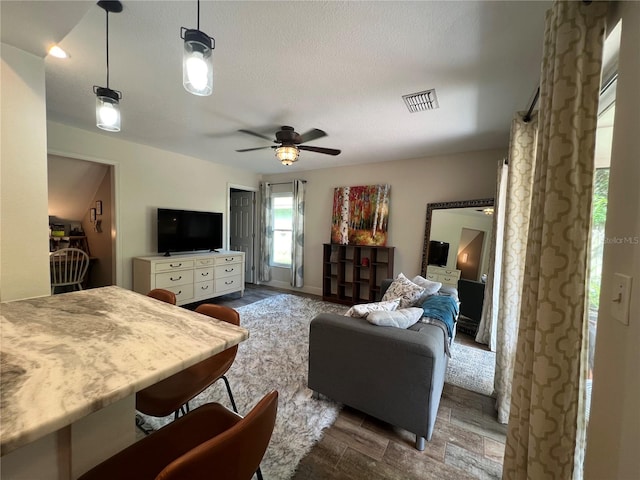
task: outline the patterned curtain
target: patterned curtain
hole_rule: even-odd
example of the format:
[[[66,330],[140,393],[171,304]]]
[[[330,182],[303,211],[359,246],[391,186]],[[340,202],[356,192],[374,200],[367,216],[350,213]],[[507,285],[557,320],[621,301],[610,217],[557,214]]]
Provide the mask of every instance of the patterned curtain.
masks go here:
[[[304,218],[305,196],[304,180],[293,180],[293,213],[292,252],[291,277],[291,286],[296,287],[301,287],[304,285],[303,276],[303,261],[304,239]]]
[[[505,189],[504,198],[498,198],[497,221],[503,220],[502,225],[496,228],[503,236],[501,247],[495,257],[495,265],[499,266],[499,272],[494,275],[496,282],[493,286],[492,297],[495,305],[491,312],[493,317],[491,341],[495,343],[496,361],[494,380],[494,392],[499,423],[507,423],[509,419],[513,370],[515,359],[526,253],[534,166],[535,162],[538,116],[534,112],[528,122],[524,121],[524,112],[516,113],[512,121],[508,163],[505,167],[504,184],[500,186]]]
[[[261,235],[259,257],[259,263],[258,282],[262,281],[267,282],[271,280],[270,259],[272,249],[273,237],[271,188],[270,184],[265,182],[260,184],[261,214]]]
[[[504,212],[505,208],[508,165],[505,160],[499,160],[497,175],[497,190],[494,199],[494,213],[491,234],[489,255],[492,260],[489,266],[485,288],[485,299],[483,303],[481,318],[475,340],[480,343],[488,345],[491,351],[496,352],[496,338],[498,307],[498,303],[501,281],[501,275],[502,253],[504,242]]]
[[[550,478],[564,480],[581,478],[585,427],[584,405],[586,306],[586,288],[595,141],[605,19],[607,2],[557,1],[547,13],[540,89],[539,130],[520,320],[512,389],[511,407],[503,470],[503,479]]]

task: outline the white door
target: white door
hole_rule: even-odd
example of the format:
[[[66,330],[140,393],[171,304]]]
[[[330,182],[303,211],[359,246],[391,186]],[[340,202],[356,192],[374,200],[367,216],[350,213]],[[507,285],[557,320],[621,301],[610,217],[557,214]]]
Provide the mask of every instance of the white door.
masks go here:
[[[254,283],[254,222],[255,192],[247,191],[231,191],[230,196],[230,250],[241,251],[245,253],[245,282],[250,283]]]

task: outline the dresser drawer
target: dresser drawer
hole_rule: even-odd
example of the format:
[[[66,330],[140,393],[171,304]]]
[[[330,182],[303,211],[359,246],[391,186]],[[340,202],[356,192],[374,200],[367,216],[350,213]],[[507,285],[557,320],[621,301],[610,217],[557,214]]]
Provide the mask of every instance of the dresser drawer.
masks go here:
[[[204,281],[213,280],[214,276],[214,267],[209,267],[207,268],[197,268],[195,271],[194,282],[200,282]]]
[[[184,269],[189,269],[194,267],[194,260],[172,260],[174,261],[158,262],[155,265],[155,272],[163,272]]]
[[[156,288],[166,288],[171,286],[189,284],[189,283],[193,284],[194,280],[194,270],[185,270],[183,271],[179,271],[162,273],[156,274],[155,279]]]
[[[228,265],[221,265],[215,267],[215,278],[218,279],[238,275],[241,273],[242,268],[242,264],[230,264]]]
[[[218,279],[215,280],[215,293],[218,294],[222,292],[229,291],[236,291],[241,289],[242,287],[241,283],[242,279],[241,275],[232,276]]]
[[[214,259],[215,265],[225,265],[237,263],[241,263],[243,259],[243,255],[229,255],[227,256],[215,257]]]
[[[166,289],[173,292],[176,296],[177,304],[189,303],[185,301],[192,300],[194,297],[194,287],[193,283],[189,283],[191,284],[178,285],[163,287]]]
[[[214,295],[214,279],[208,281],[198,282],[195,283],[194,292],[194,297],[197,299],[204,298],[208,298]]]
[[[210,257],[208,258],[197,258],[195,261],[195,268],[205,267],[214,265],[214,259]]]

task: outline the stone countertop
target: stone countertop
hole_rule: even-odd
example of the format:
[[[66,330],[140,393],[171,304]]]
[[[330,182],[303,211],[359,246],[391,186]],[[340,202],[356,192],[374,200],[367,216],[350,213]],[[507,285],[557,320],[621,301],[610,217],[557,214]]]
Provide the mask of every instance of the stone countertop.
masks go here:
[[[82,418],[248,338],[249,332],[245,329],[114,286],[0,304],[0,451],[2,455],[66,426]]]

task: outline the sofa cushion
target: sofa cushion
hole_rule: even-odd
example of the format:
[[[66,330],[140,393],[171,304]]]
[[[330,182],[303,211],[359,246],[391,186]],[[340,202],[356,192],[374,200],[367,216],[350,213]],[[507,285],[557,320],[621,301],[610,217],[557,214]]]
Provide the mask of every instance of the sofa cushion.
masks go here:
[[[366,317],[367,321],[375,325],[401,328],[405,329],[417,323],[423,314],[423,308],[413,307],[408,308],[400,309],[393,311],[374,311],[369,313]]]
[[[399,298],[400,302],[399,308],[404,308],[414,306],[415,302],[421,297],[424,292],[424,288],[414,283],[406,277],[403,273],[399,273],[386,291],[381,301],[384,301]]]
[[[343,315],[347,316],[361,318],[365,318],[370,312],[379,311],[392,311],[397,309],[400,303],[400,299],[396,298],[396,299],[372,303],[354,305]]]

